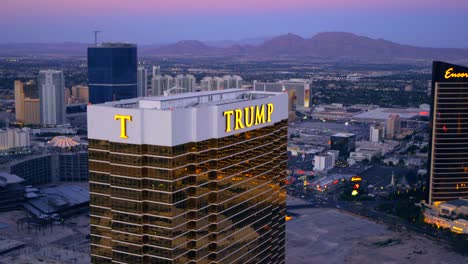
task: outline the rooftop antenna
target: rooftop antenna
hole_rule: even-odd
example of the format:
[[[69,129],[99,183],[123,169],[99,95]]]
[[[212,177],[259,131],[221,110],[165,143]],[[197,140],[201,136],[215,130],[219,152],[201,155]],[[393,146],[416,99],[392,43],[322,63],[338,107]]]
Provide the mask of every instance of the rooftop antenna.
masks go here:
[[[102,31],[96,30],[92,31],[94,32],[95,45],[99,44],[98,43],[98,38],[97,40],[98,34],[99,33]]]

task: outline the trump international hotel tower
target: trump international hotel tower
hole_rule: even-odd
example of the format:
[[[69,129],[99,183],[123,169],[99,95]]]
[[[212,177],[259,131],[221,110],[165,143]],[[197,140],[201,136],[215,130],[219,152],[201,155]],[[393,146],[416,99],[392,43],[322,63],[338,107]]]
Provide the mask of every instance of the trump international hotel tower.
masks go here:
[[[139,98],[88,106],[88,113],[91,225],[91,256],[94,263],[285,263],[285,215],[286,197],[284,184],[287,159],[287,131],[288,93],[250,92],[239,88],[220,91],[189,93],[165,97]]]

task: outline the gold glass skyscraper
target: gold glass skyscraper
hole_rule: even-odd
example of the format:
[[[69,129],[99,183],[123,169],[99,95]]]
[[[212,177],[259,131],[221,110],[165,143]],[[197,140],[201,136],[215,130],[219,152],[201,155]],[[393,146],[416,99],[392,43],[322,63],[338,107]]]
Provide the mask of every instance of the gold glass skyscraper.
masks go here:
[[[91,254],[93,263],[285,263],[285,216],[286,196],[284,186],[287,158],[286,150],[287,132],[288,95],[284,93],[249,92],[239,88],[220,91],[181,94],[170,96],[118,101],[88,107],[91,213]]]
[[[432,127],[429,162],[429,203],[437,203],[462,198],[468,198],[468,68],[437,61],[433,65],[432,99],[433,99],[431,116],[432,120]]]

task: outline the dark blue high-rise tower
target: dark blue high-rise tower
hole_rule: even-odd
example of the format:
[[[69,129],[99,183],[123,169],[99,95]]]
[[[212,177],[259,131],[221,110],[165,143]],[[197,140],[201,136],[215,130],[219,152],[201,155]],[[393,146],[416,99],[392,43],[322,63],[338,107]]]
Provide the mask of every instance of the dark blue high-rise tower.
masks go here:
[[[134,44],[118,43],[105,43],[88,47],[88,70],[89,92],[89,99],[90,103],[94,104],[125,99],[133,98],[137,97],[137,46]]]

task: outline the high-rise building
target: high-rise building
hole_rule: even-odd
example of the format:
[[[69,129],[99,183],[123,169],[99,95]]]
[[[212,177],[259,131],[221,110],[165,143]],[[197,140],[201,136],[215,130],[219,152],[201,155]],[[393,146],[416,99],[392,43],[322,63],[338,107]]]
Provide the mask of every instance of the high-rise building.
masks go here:
[[[296,99],[296,103],[298,107],[310,107],[311,93],[311,80],[307,79],[292,79],[288,80],[284,80],[276,82],[263,82],[253,81],[253,89],[256,91],[267,91],[274,92],[295,91]]]
[[[288,103],[288,107],[289,111],[294,111],[296,110],[297,102],[296,104],[297,100],[296,91],[294,90],[290,90],[288,91],[287,91],[289,99]]]
[[[243,81],[241,77],[237,75],[226,75],[222,77],[224,85],[223,83],[223,85],[224,89],[241,88],[242,88],[242,81]]]
[[[200,82],[200,87],[202,91],[213,91],[222,90],[225,88],[224,85],[224,81],[222,78],[218,77],[214,77],[206,76]]]
[[[72,90],[72,96],[75,102],[73,103],[88,103],[89,101],[89,87],[84,85],[74,85],[76,86],[72,86],[71,92]]]
[[[283,183],[285,179],[287,156],[287,94],[254,92],[238,89],[229,90],[178,94],[173,96],[141,98],[88,106],[89,165],[90,173],[91,257],[94,263],[285,263],[285,217],[286,195]]]
[[[26,124],[37,125],[41,124],[41,117],[40,112],[41,114],[40,107],[40,99],[37,99],[25,98],[24,103],[24,119],[23,123]]]
[[[24,92],[24,86],[23,82],[19,81],[15,81],[14,84],[15,107],[15,113],[16,121],[20,122],[24,122],[24,101],[25,97]]]
[[[153,96],[159,96],[164,95],[164,92],[175,87],[175,81],[173,77],[169,75],[154,75],[152,79],[152,90]]]
[[[386,138],[391,139],[395,138],[395,137],[399,132],[400,134],[401,124],[400,116],[392,114],[392,115],[389,116],[386,123]]]
[[[431,96],[432,92],[432,81],[430,80],[428,81],[427,90],[427,95],[430,96]]]
[[[66,105],[74,103],[73,102],[72,94],[69,88],[65,88],[64,94],[65,102]]]
[[[137,96],[140,97],[144,97],[148,95],[148,90],[147,92],[148,86],[148,70],[143,65],[139,65],[141,66],[138,66],[137,77]]]
[[[385,129],[383,126],[379,125],[373,125],[371,126],[370,127],[370,135],[369,140],[372,142],[381,142],[383,139],[385,135]]]
[[[428,199],[429,203],[436,203],[463,198],[468,198],[468,89],[468,67],[464,67],[442,62],[436,61],[433,63],[432,106],[431,116],[432,122],[432,129],[429,152],[429,173],[430,179],[428,182],[429,195]]]
[[[6,150],[14,148],[26,147],[30,146],[30,138],[29,133],[27,130],[23,129],[7,129],[5,130],[0,130],[0,150]]]
[[[63,73],[62,71],[50,70],[41,70],[39,73],[38,79],[40,102],[41,124],[46,125],[53,125],[62,124],[66,122],[65,115],[65,83]]]
[[[355,151],[356,147],[355,140],[356,136],[355,134],[345,133],[339,133],[332,135],[330,138],[330,149],[339,151],[339,155],[342,157],[348,157],[351,152]]]
[[[94,104],[133,98],[137,97],[137,46],[133,44],[121,43],[105,43],[88,47],[88,70],[89,92],[89,101]]]
[[[39,98],[39,92],[37,84],[35,80],[30,80],[26,82],[25,81],[23,88],[24,94],[26,99],[27,98],[35,99]]]
[[[153,66],[152,69],[152,76],[160,75],[160,66]]]
[[[179,89],[175,89],[174,93],[178,93],[193,92],[195,91],[196,82],[196,78],[192,75],[188,74],[183,75],[181,74],[175,77],[175,84]]]
[[[201,91],[211,91],[216,89],[212,89],[212,83],[213,77],[207,76],[200,80],[200,87]]]
[[[153,66],[152,68],[152,72],[150,81],[149,86],[148,96],[152,96],[157,94],[156,93],[153,89],[154,87],[154,81],[155,76],[160,75],[160,66]]]
[[[21,81],[17,80],[14,83],[15,108],[15,114],[17,122],[21,122],[25,123],[25,100],[30,99],[34,99],[38,98],[38,89],[36,83],[32,80],[29,81],[25,83]]]

